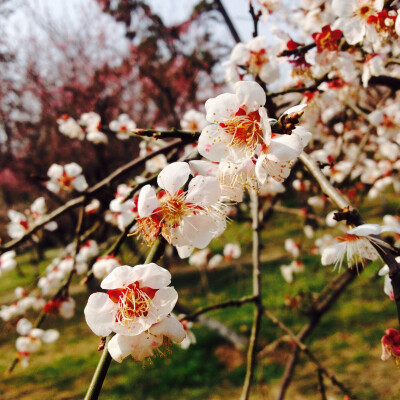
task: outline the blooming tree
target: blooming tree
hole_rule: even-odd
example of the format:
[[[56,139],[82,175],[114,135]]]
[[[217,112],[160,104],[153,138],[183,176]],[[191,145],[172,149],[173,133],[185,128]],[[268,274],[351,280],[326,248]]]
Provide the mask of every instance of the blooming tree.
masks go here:
[[[9,208],[8,240],[1,241],[0,276],[16,268],[19,254],[29,246],[45,246],[50,231],[74,229],[66,235],[61,231],[62,242],[57,255],[29,288],[16,288],[14,303],[1,306],[0,318],[12,326],[20,336],[16,341],[17,353],[10,372],[20,363],[26,366],[42,344],[63,340],[57,331],[39,328],[48,315],[69,319],[75,315],[76,302],[70,289],[76,276],[91,292],[84,310],[85,321],[100,341],[101,357],[85,399],[97,399],[112,359],[120,363],[129,356],[145,365],[158,355],[167,355],[174,341],[189,351],[196,339],[191,327],[208,311],[252,303],[254,307],[253,323],[247,345],[247,365],[240,399],[249,399],[262,338],[261,323],[266,318],[282,330],[293,345],[278,397],[283,400],[301,350],[317,368],[321,396],[326,399],[324,379],[328,380],[348,399],[356,398],[349,380],[335,375],[304,342],[326,312],[371,261],[382,260],[385,264],[376,276],[385,276],[381,302],[386,301],[385,292],[394,303],[400,324],[399,216],[378,214],[376,223],[365,222],[358,210],[367,202],[400,192],[400,94],[400,9],[397,1],[360,0],[302,1],[286,16],[283,4],[273,1],[250,1],[249,12],[253,25],[253,38],[242,42],[222,2],[200,2],[186,23],[167,28],[146,3],[139,2],[126,6],[124,1],[89,3],[93,10],[120,30],[118,55],[96,61],[85,47],[74,49],[88,62],[99,63],[99,70],[86,69],[60,86],[72,86],[73,97],[65,99],[56,92],[53,112],[38,111],[37,123],[46,121],[58,135],[54,143],[69,141],[71,147],[61,160],[51,159],[35,185],[60,206],[48,209],[42,195],[24,212]],[[291,262],[279,268],[287,284],[309,273],[305,255],[317,256],[320,269],[332,264],[339,275],[315,298],[307,312],[311,320],[297,335],[265,306],[269,288],[263,284],[262,235],[274,211],[300,215],[304,220],[304,238],[299,242],[290,237],[282,238]],[[180,306],[173,276],[168,269],[172,262],[189,264],[199,269],[203,288],[208,289],[208,270],[216,270],[223,264],[239,263],[245,253],[242,243],[227,243],[222,252],[213,254],[212,243],[225,232],[228,224],[240,224],[243,219],[252,223],[252,294],[193,310]],[[226,24],[236,42],[222,63],[211,49],[206,28],[199,52],[190,40],[193,31],[213,12]],[[29,160],[24,154],[32,148],[26,126],[20,125],[22,112],[35,112],[20,108],[20,113],[4,120],[3,129],[9,132],[4,150],[11,158]],[[393,358],[396,366],[400,366],[399,330],[382,327],[382,360]],[[53,75],[46,80],[41,65],[33,63],[25,70],[41,74],[32,91],[38,104],[55,86]],[[137,265],[123,265],[122,250],[129,236],[134,241],[128,251],[137,257]],[[274,41],[257,34],[267,18]],[[153,22],[152,28],[132,32],[139,19]],[[213,79],[221,78],[211,67],[218,63],[227,82],[214,84]],[[25,87],[8,87],[20,102]],[[293,312],[302,299],[284,298]],[[279,13],[294,25],[286,30],[279,23]],[[123,100],[108,107],[101,105],[118,94]],[[26,317],[29,310],[40,314],[33,325]],[[85,96],[74,86],[86,78],[91,81],[83,85]],[[137,88],[130,93],[125,86],[134,79]],[[86,145],[95,156],[93,164],[85,152]],[[72,225],[60,220],[65,213],[71,216]],[[15,56],[36,59],[31,52]],[[89,36],[97,43],[96,29]],[[60,59],[60,78],[65,73]],[[0,100],[9,106],[6,94]],[[13,148],[14,141],[18,142],[20,150]],[[111,50],[105,41],[103,50]]]

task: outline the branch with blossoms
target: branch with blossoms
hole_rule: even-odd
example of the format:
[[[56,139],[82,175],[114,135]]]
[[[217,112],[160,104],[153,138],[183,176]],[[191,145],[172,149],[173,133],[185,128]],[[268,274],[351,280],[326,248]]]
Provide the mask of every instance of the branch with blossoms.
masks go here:
[[[399,191],[400,152],[399,147],[398,64],[394,58],[399,45],[400,21],[397,8],[390,2],[332,0],[326,3],[304,4],[296,34],[304,44],[294,41],[288,33],[275,31],[276,45],[268,45],[265,37],[257,35],[262,16],[269,19],[280,7],[279,2],[269,1],[249,2],[249,11],[253,20],[254,38],[242,43],[236,29],[221,1],[215,1],[212,7],[221,13],[236,43],[224,65],[227,81],[233,89],[205,101],[205,115],[194,109],[187,111],[179,121],[179,111],[188,105],[177,96],[169,80],[169,70],[185,64],[186,50],[174,47],[172,36],[189,32],[188,26],[168,28],[160,20],[158,25],[162,32],[173,31],[160,50],[153,39],[146,42],[150,52],[180,54],[182,64],[169,65],[165,77],[139,63],[143,50],[135,47],[138,79],[143,79],[143,94],[149,83],[161,98],[142,109],[141,128],[125,113],[115,119],[115,111],[99,103],[102,115],[85,111],[78,121],[66,114],[57,119],[60,132],[71,139],[88,142],[99,165],[106,164],[107,144],[119,143],[136,157],[102,178],[112,167],[108,164],[95,174],[98,182],[89,186],[90,174],[84,176],[82,167],[74,162],[50,165],[45,188],[56,194],[63,204],[48,214],[43,199],[37,199],[25,213],[10,209],[8,230],[11,240],[1,246],[0,272],[15,268],[15,249],[30,239],[41,246],[50,238],[41,229],[53,228],[48,224],[79,206],[79,216],[73,240],[45,269],[33,286],[41,295],[36,301],[21,288],[16,302],[1,309],[1,318],[16,326],[18,358],[23,362],[44,343],[54,341],[57,334],[39,329],[48,312],[70,317],[75,310],[70,288],[76,275],[86,285],[100,285],[101,291],[90,294],[84,311],[86,323],[99,339],[102,353],[85,398],[98,399],[112,359],[119,363],[128,357],[149,366],[154,358],[167,356],[173,341],[185,348],[196,341],[190,324],[203,321],[207,312],[252,304],[254,311],[248,343],[238,333],[215,320],[216,330],[227,332],[241,347],[246,344],[247,360],[241,399],[248,400],[252,392],[258,363],[271,349],[271,345],[261,348],[263,341],[261,326],[263,316],[280,328],[295,346],[289,357],[278,396],[285,397],[301,351],[317,369],[320,396],[327,399],[324,376],[349,397],[354,390],[336,378],[328,361],[321,362],[306,340],[354,280],[359,277],[367,261],[383,260],[386,264],[378,273],[385,278],[384,291],[395,303],[400,324],[400,267],[396,258],[400,223],[394,214],[386,217],[385,225],[367,224],[353,205],[362,210],[364,198],[377,199],[390,187]],[[307,251],[321,257],[319,265],[349,268],[326,285],[318,295],[310,291],[286,296],[283,301],[292,313],[296,309],[308,316],[308,322],[296,333],[263,305],[270,293],[263,277],[271,272],[263,266],[262,251],[269,252],[273,244],[262,236],[273,228],[273,210],[300,217],[305,232],[300,239],[285,237],[284,249],[291,262],[279,268],[284,281],[291,285],[305,269]],[[221,252],[212,243],[226,231],[228,224],[247,224],[252,217],[252,292],[241,298],[232,298],[191,311],[177,303],[179,293],[170,285],[174,278],[166,267],[178,257],[198,269],[203,280],[203,292],[208,286],[207,274],[224,262],[241,266],[241,246],[229,242]],[[389,328],[382,340],[384,360],[390,357],[400,366],[399,331]],[[116,256],[128,254],[138,262],[145,255],[138,242],[150,248],[144,263],[134,266],[124,265]],[[22,316],[35,305],[40,312],[34,325]],[[170,113],[161,121],[154,122],[165,110],[150,111],[162,103]],[[129,181],[119,182],[137,169],[144,172]],[[335,239],[326,232],[334,226],[342,231]],[[140,5],[143,13],[157,19],[146,5]],[[174,317],[174,311],[186,310],[184,316]],[[313,237],[322,225],[326,233]],[[314,237],[312,247],[308,250],[308,240]],[[129,235],[132,246],[126,244]]]

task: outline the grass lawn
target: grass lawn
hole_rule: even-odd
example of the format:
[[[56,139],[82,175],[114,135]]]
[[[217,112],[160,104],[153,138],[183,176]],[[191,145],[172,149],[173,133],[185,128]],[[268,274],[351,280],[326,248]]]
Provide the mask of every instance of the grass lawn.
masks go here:
[[[386,328],[397,326],[395,306],[383,292],[383,279],[375,276],[382,263],[378,262],[370,265],[349,287],[325,316],[306,342],[320,361],[363,400],[387,400],[400,398],[400,385],[399,372],[391,361],[384,362],[380,360],[381,349],[380,340]],[[114,400],[132,399],[151,400],[238,399],[245,372],[245,353],[238,351],[228,342],[206,327],[196,324],[194,330],[198,342],[187,350],[172,346],[172,354],[154,359],[153,365],[137,363],[128,358],[121,364],[112,361],[100,398]],[[67,321],[52,317],[46,319],[43,327],[60,329],[61,337],[56,343],[43,346],[39,352],[32,355],[29,367],[24,370],[19,364],[11,376],[4,372],[0,385],[0,399],[54,400],[83,398],[100,355],[97,351],[99,340],[86,325],[82,314],[88,297],[85,286],[80,285],[78,278],[71,289],[78,306],[74,318]],[[298,331],[309,319],[301,311],[307,304],[301,304],[299,309],[291,310],[284,302],[285,295],[295,296],[301,293],[305,299],[316,294],[339,273],[330,267],[322,267],[318,256],[307,255],[312,243],[304,242],[305,273],[296,275],[294,283],[289,285],[282,278],[279,266],[291,261],[283,248],[285,237],[302,238],[301,218],[276,213],[262,236],[263,294],[265,305],[293,330]],[[251,294],[251,269],[250,265],[251,237],[250,224],[232,224],[224,235],[212,243],[213,251],[220,251],[227,241],[240,242],[245,254],[243,263],[207,272],[210,292],[204,296],[198,271],[177,260],[171,267],[173,276],[172,283],[178,291],[180,302],[191,309]],[[255,375],[255,383],[251,399],[274,399],[279,387],[279,383],[292,347],[288,341],[284,341],[259,362]],[[316,369],[303,354],[296,369],[295,379],[288,392],[287,399],[320,399]],[[218,320],[245,337],[250,333],[254,306],[248,304],[239,308],[229,308],[208,313],[208,317]],[[20,257],[20,264],[26,276],[20,277],[15,271],[2,275],[0,281],[0,303],[13,301],[12,289],[19,285],[26,286],[33,276],[28,254]],[[14,344],[17,337],[15,328],[1,322],[0,343],[0,372],[6,371],[15,354]],[[268,320],[263,319],[259,350],[282,336],[282,332]],[[335,400],[344,398],[325,378],[328,396]],[[368,206],[368,222],[380,222],[375,219],[375,208]],[[132,261],[129,246],[125,246],[123,256],[125,262]],[[55,250],[46,252],[46,259],[55,256]],[[39,267],[42,271],[49,261],[44,260]]]

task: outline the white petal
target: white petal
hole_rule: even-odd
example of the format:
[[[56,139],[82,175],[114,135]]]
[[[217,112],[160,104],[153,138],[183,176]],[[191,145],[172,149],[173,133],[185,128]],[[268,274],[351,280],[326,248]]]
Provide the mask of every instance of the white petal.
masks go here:
[[[216,125],[208,125],[203,129],[199,138],[198,145],[198,150],[201,155],[211,161],[219,162],[229,154],[228,147],[232,140],[232,135],[227,134],[220,126]]]
[[[154,289],[160,289],[167,286],[171,283],[171,275],[169,271],[161,267],[154,263],[150,263],[148,264],[138,265],[134,267],[135,274],[136,280],[140,282],[140,287],[150,287]]]
[[[328,265],[336,263],[339,259],[343,250],[343,245],[341,242],[340,244],[336,244],[331,246],[326,247],[323,251],[321,257],[321,262],[323,266]]]
[[[23,336],[28,334],[31,330],[32,328],[32,324],[29,320],[25,318],[21,318],[18,322],[16,326],[16,330],[18,334]]]
[[[218,179],[213,177],[205,177],[199,175],[191,180],[188,189],[188,193],[186,198],[186,202],[188,202],[205,207],[215,204],[219,199],[221,195],[221,190]]]
[[[167,337],[177,343],[182,342],[186,336],[186,333],[182,325],[176,317],[172,315],[168,315],[160,322],[154,325],[150,329],[150,333],[156,335],[162,335]]]
[[[78,175],[73,181],[73,185],[76,190],[81,192],[87,189],[88,187],[88,185],[84,176],[82,175]]]
[[[50,178],[55,180],[59,178],[63,175],[64,169],[61,165],[56,164],[52,164],[49,169],[47,173],[47,174]]]
[[[73,162],[73,163],[66,164],[64,167],[64,169],[67,175],[73,177],[80,175],[82,172],[82,167],[77,164],[78,163]]]
[[[41,338],[41,340],[45,343],[52,343],[58,340],[58,339],[60,335],[58,331],[54,329],[51,329],[44,331],[43,335]]]
[[[303,149],[303,145],[301,139],[296,135],[278,135],[280,136],[273,137],[270,143],[267,155],[268,159],[275,162],[285,162],[295,160],[301,153]]]
[[[247,113],[259,110],[260,106],[264,106],[266,100],[266,96],[264,91],[258,83],[254,82],[244,81],[240,81],[235,84],[234,89],[237,96],[239,102],[239,106],[245,105]]]
[[[112,331],[111,327],[113,326],[115,319],[115,314],[117,306],[110,300],[107,294],[103,293],[94,293],[89,297],[88,302],[84,310],[85,318],[87,323],[90,328],[96,335],[101,336],[105,336],[109,335]]]
[[[187,162],[176,162],[169,165],[162,170],[158,176],[157,181],[158,185],[172,195],[174,195],[180,188],[184,186],[188,179],[190,174],[190,168]]]
[[[238,110],[240,105],[238,99],[236,95],[231,93],[225,93],[220,95],[215,98],[208,99],[205,104],[206,114],[206,118],[209,122],[213,123],[218,124],[227,120],[233,117]]]
[[[138,199],[138,214],[140,218],[144,218],[150,216],[156,208],[158,208],[160,204],[157,198],[156,193],[154,189],[151,185],[145,185],[141,190]],[[111,207],[111,202],[110,205]]]
[[[307,105],[308,104],[300,104],[290,108],[283,113],[284,115],[287,114],[298,113],[298,112],[303,110]]]
[[[357,18],[353,18],[348,20],[346,24],[343,28],[343,34],[347,42],[352,45],[356,44],[360,42],[361,42],[365,35],[365,25],[361,24],[359,20]]]
[[[154,311],[156,318],[156,322],[160,321],[169,314],[170,314],[173,309],[174,308],[178,298],[178,294],[176,290],[172,287],[165,287],[158,290],[152,300],[152,303],[154,307]],[[150,311],[149,314],[150,316]]]

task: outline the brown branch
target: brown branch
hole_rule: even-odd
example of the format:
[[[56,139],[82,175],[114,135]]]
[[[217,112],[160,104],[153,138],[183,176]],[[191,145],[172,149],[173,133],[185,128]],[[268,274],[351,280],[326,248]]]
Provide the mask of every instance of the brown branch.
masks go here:
[[[309,321],[300,331],[297,336],[302,341],[311,334],[311,333],[317,325],[322,317],[331,307],[350,283],[357,277],[357,268],[348,269],[326,286],[322,291],[317,301],[318,306],[314,309],[311,317]],[[277,398],[279,400],[283,400],[293,377],[294,370],[298,360],[298,347],[296,349],[288,361],[286,365],[284,376],[282,380],[280,391]]]
[[[325,387],[323,375],[323,370],[322,372],[320,368],[317,369],[318,383],[318,388],[321,395],[321,400],[327,400]]]
[[[306,53],[311,49],[315,47],[316,47],[316,43],[314,42],[307,45],[300,46],[295,49],[291,50],[284,50],[281,54],[280,52],[279,57],[295,55],[296,56],[304,55]]]
[[[337,386],[344,394],[349,396],[350,398],[354,397],[349,388],[348,388],[341,382],[336,378],[334,374],[325,367],[321,363],[314,354],[290,329],[273,314],[269,310],[264,310],[264,315],[287,334],[288,334],[297,347],[306,354],[312,363],[317,366],[318,370],[327,377],[329,378],[333,385]]]
[[[179,138],[185,141],[197,141],[199,137],[201,132],[187,131],[175,129],[160,131],[162,130],[146,129],[135,129],[131,132],[138,136],[152,137],[152,138],[156,139],[175,138]]]
[[[394,77],[388,76],[372,76],[369,81],[369,85],[379,85],[386,86],[393,90],[399,90],[400,88],[400,79]]]
[[[62,215],[71,209],[83,203],[86,195],[88,199],[92,197],[98,192],[110,186],[115,181],[136,167],[155,156],[169,150],[182,143],[182,140],[173,140],[164,147],[149,154],[144,157],[139,157],[131,161],[120,167],[101,181],[88,189],[85,194],[75,198],[69,201],[62,206],[53,211],[41,219],[41,222],[33,226],[28,230],[25,233],[22,237],[9,241],[0,247],[0,252],[4,252],[12,249],[30,237],[34,233],[43,226]]]
[[[249,398],[253,375],[256,363],[256,349],[258,338],[260,331],[263,311],[262,296],[261,297],[262,284],[261,278],[260,251],[261,242],[260,233],[259,201],[257,192],[254,190],[250,192],[251,202],[252,226],[253,236],[252,234],[253,246],[252,256],[253,264],[253,293],[255,306],[253,322],[247,356],[247,366],[245,379],[240,399],[245,400]]]
[[[256,14],[251,0],[249,0],[249,11],[253,21],[253,26],[254,28],[253,33],[253,37],[257,37],[258,35],[258,26],[259,20],[262,15],[262,13],[260,9]]]
[[[241,41],[240,37],[232,21],[224,7],[221,0],[214,0],[214,5],[215,3],[216,8],[222,15],[227,25],[230,32],[236,43],[242,42]]]
[[[196,309],[195,311],[190,314],[184,316],[182,319],[189,321],[193,321],[197,320],[199,315],[212,311],[229,307],[239,307],[247,303],[254,302],[257,296],[247,296],[239,299],[235,299],[229,300],[225,302],[212,305]]]

